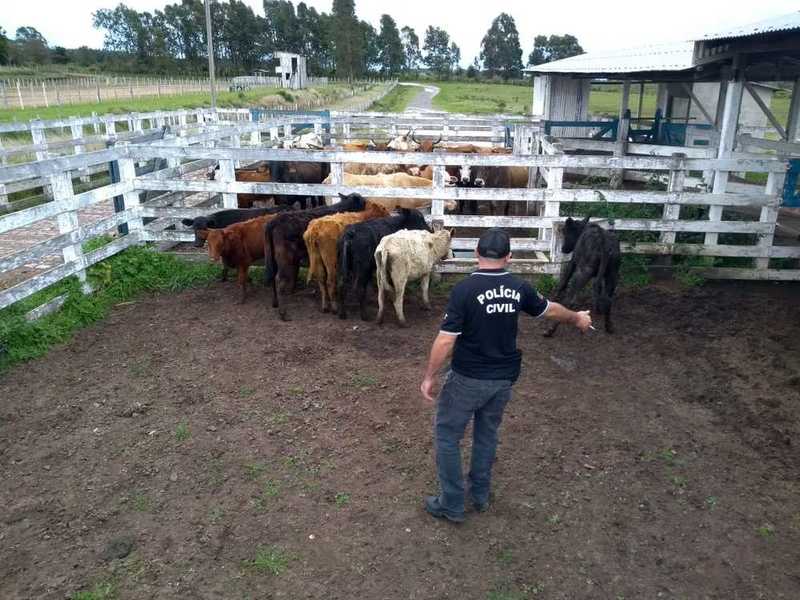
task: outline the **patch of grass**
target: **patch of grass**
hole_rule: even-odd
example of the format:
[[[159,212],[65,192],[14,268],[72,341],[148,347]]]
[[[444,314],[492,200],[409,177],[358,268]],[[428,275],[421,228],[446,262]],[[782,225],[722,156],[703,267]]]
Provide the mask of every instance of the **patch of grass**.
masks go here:
[[[535,288],[542,296],[549,297],[553,293],[557,286],[558,282],[557,278],[548,274],[544,274],[537,277],[535,281]]]
[[[395,88],[380,100],[372,104],[368,110],[375,112],[403,112],[414,98],[423,88],[417,86],[397,85]]]
[[[238,394],[240,398],[246,398],[251,396],[255,394],[256,390],[252,388],[244,386],[238,390]]]
[[[716,506],[718,502],[718,498],[715,496],[708,496],[705,500],[705,505],[710,509],[708,510],[713,510]]]
[[[335,495],[334,501],[337,507],[341,508],[345,506],[349,503],[351,498],[350,494],[342,492],[340,492]]]
[[[253,481],[257,480],[264,472],[266,469],[266,465],[262,463],[250,463],[244,465],[245,475],[246,473],[247,478]]]
[[[634,288],[639,288],[647,286],[652,282],[652,278],[649,272],[649,266],[653,260],[652,256],[629,254],[624,254],[622,258],[620,272],[620,280],[623,286]]]
[[[685,488],[688,483],[688,477],[681,475],[673,475],[670,479],[671,483],[675,486],[679,488]]]
[[[189,438],[191,434],[187,422],[180,422],[177,426],[175,430],[175,437],[176,441],[181,442],[185,441]]]
[[[514,558],[511,549],[503,549],[497,553],[497,559],[500,564],[504,566],[508,566],[512,563]]]
[[[78,592],[70,596],[70,600],[114,600],[117,596],[117,587],[114,581],[105,581],[101,582],[95,583],[93,587],[89,590]]]
[[[244,568],[263,574],[270,574],[274,576],[278,576],[286,570],[292,558],[287,552],[277,547],[274,546],[270,547],[262,547],[257,550],[256,558],[244,562]]]
[[[135,511],[140,512],[150,512],[153,507],[153,503],[150,497],[143,493],[138,493],[133,496],[132,501],[132,506]]]
[[[281,425],[287,423],[290,415],[284,411],[279,411],[272,415],[268,420],[269,424],[274,425]]]
[[[0,372],[14,364],[44,355],[51,346],[67,341],[77,330],[101,319],[117,304],[132,299],[145,292],[162,291],[175,291],[198,285],[204,285],[218,278],[219,267],[203,263],[192,263],[142,247],[132,247],[88,269],[88,279],[95,291],[89,295],[83,295],[78,278],[71,277],[0,311]],[[60,311],[29,323],[24,317],[26,312],[62,294],[68,297]]]
[[[520,587],[514,586],[510,584],[503,584],[497,586],[486,595],[487,600],[526,600],[535,597],[544,592],[544,586],[540,584],[524,584]]]
[[[547,518],[547,523],[553,526],[555,526],[561,523],[561,519],[559,515],[557,514],[553,514]]]
[[[757,534],[761,537],[765,539],[770,539],[774,537],[776,531],[774,526],[767,523],[757,528]]]
[[[286,90],[282,89],[281,89],[276,92],[276,94],[288,102],[295,102],[296,99],[294,95]]]
[[[378,381],[376,377],[370,374],[364,373],[356,373],[351,376],[351,381],[354,386],[364,389],[370,387],[377,385]]]
[[[674,267],[673,272],[673,276],[678,283],[685,288],[702,286],[706,281],[706,279],[693,270],[695,267],[709,267],[713,265],[713,257],[674,257],[673,260]]]
[[[213,524],[215,524],[222,520],[224,516],[224,510],[220,507],[214,507],[209,513],[209,521]]]
[[[277,496],[280,492],[280,483],[274,480],[270,479],[265,482],[263,488],[263,494],[268,497],[273,498]]]

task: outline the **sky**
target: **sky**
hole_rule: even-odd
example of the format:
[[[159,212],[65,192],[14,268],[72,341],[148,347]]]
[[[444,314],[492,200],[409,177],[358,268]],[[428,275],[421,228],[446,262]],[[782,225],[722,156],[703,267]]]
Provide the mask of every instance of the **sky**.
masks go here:
[[[400,28],[407,25],[415,29],[422,43],[425,29],[430,25],[443,27],[460,48],[463,66],[468,66],[479,53],[482,38],[497,15],[505,11],[513,16],[519,30],[524,62],[532,49],[534,36],[571,33],[576,36],[586,51],[601,51],[655,43],[693,39],[701,34],[797,11],[798,0],[761,0],[757,2],[737,3],[727,0],[672,0],[668,3],[646,3],[639,0],[620,0],[556,2],[529,0],[356,0],[356,13],[360,19],[369,21],[378,29],[380,16],[386,12],[394,18]],[[91,13],[100,8],[113,8],[120,0],[0,0],[0,5],[13,5],[13,10],[0,10],[0,24],[11,37],[17,27],[30,25],[38,29],[51,45],[102,47],[103,33],[91,27]],[[158,9],[175,0],[127,0],[126,5],[141,11]],[[330,13],[332,0],[306,0],[306,4]],[[259,0],[243,0],[262,16],[264,3]]]

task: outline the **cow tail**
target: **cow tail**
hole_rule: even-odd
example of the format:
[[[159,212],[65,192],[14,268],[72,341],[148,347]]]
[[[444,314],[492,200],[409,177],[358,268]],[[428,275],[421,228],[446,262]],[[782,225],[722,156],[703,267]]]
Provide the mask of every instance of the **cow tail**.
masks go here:
[[[351,258],[352,251],[351,246],[351,237],[347,231],[346,231],[342,237],[340,246],[338,247],[337,266],[337,276],[338,284],[340,287],[345,285],[351,268],[352,256]]]
[[[605,243],[601,255],[600,263],[594,284],[594,295],[595,311],[600,314],[605,314],[610,310],[611,304],[611,300],[606,281],[606,273],[609,263],[609,253]]]
[[[266,224],[264,231],[265,231],[265,271],[264,280],[266,286],[273,282],[277,273],[277,264],[275,259],[274,244],[271,229],[272,222]]]
[[[316,238],[310,235],[307,241],[307,247],[309,258],[309,266],[307,272],[307,279],[306,284],[310,283],[315,277],[318,281],[322,281],[322,275],[318,271],[320,266],[319,264],[320,250]]]

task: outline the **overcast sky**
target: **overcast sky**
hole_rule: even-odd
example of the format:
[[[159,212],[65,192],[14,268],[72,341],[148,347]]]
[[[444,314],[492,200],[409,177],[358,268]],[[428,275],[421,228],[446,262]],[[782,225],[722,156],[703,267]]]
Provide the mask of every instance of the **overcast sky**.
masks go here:
[[[602,2],[575,1],[571,2],[524,0],[355,0],[358,18],[371,22],[377,30],[381,14],[389,13],[401,27],[407,25],[415,29],[421,40],[428,25],[443,26],[461,49],[462,64],[467,67],[479,52],[481,40],[492,21],[502,11],[514,16],[520,35],[524,63],[531,48],[536,34],[575,34],[586,51],[596,51],[668,41],[688,40],[700,34],[792,12],[798,9],[798,0],[760,0],[756,2],[739,3],[728,0],[677,0],[647,3],[640,0],[606,0]],[[99,8],[114,8],[118,0],[0,0],[7,9],[0,11],[0,25],[12,36],[17,27],[30,25],[38,29],[52,45],[102,47],[103,33],[91,27],[91,13]],[[162,7],[169,2],[153,0],[128,0],[125,4],[138,10],[152,10]],[[332,0],[306,0],[306,4],[325,12],[330,12]],[[262,0],[243,0],[259,14],[263,16]]]

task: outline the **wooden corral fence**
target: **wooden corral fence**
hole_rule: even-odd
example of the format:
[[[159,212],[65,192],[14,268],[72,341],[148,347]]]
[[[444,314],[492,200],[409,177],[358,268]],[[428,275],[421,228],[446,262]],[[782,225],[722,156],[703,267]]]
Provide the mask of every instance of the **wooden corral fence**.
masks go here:
[[[87,267],[130,246],[139,243],[191,241],[194,236],[180,226],[179,219],[209,213],[213,206],[236,207],[236,193],[312,196],[357,192],[368,196],[431,199],[430,219],[436,227],[456,228],[453,250],[472,250],[483,227],[499,226],[512,229],[513,271],[558,274],[564,259],[560,251],[560,227],[573,202],[619,205],[656,205],[661,213],[658,218],[617,218],[612,225],[619,232],[649,232],[658,238],[654,241],[623,244],[623,252],[656,255],[679,255],[746,258],[754,261],[748,268],[702,268],[705,277],[786,280],[800,279],[800,269],[771,269],[770,259],[800,259],[800,247],[775,245],[776,220],[788,163],[782,158],[737,153],[725,158],[685,156],[602,156],[568,155],[558,140],[538,135],[532,126],[518,125],[514,154],[466,154],[324,150],[288,150],[264,147],[279,136],[293,134],[293,123],[240,122],[221,125],[215,130],[170,140],[120,146],[0,168],[0,185],[35,179],[48,182],[54,198],[47,203],[0,217],[0,234],[55,218],[58,235],[0,259],[0,275],[45,257],[59,256],[60,263],[0,292],[0,309],[72,274],[84,279]],[[235,167],[261,160],[329,162],[335,185],[234,182]],[[431,188],[394,188],[350,187],[341,184],[346,163],[386,163],[435,167]],[[628,170],[664,175],[670,184],[666,191],[617,190],[567,187],[564,180],[565,171],[585,169],[609,172]],[[448,186],[447,165],[522,167],[529,169],[528,188],[513,189],[461,188]],[[766,174],[766,186],[744,193],[689,191],[685,182],[693,173],[716,173],[746,172]],[[512,211],[513,216],[464,215],[444,211],[447,200],[510,201],[525,208]],[[72,185],[82,171],[117,162],[121,181],[76,194]],[[121,211],[90,224],[81,224],[77,215],[82,208],[111,201],[114,197],[122,197]],[[84,253],[81,244],[126,222],[129,233],[92,252]],[[441,272],[467,272],[475,266],[471,259],[455,258],[440,265]],[[754,239],[750,246],[718,242],[720,234],[747,234]],[[729,218],[727,209],[752,208],[758,213],[754,219]],[[158,160],[165,168],[137,176],[137,164]],[[706,216],[682,219],[682,207],[705,206]],[[703,239],[692,244],[677,239],[681,234],[699,234]],[[216,163],[220,168],[214,181],[201,175]],[[191,195],[203,195],[200,205],[186,201]],[[315,121],[313,128],[321,130],[325,124]]]

